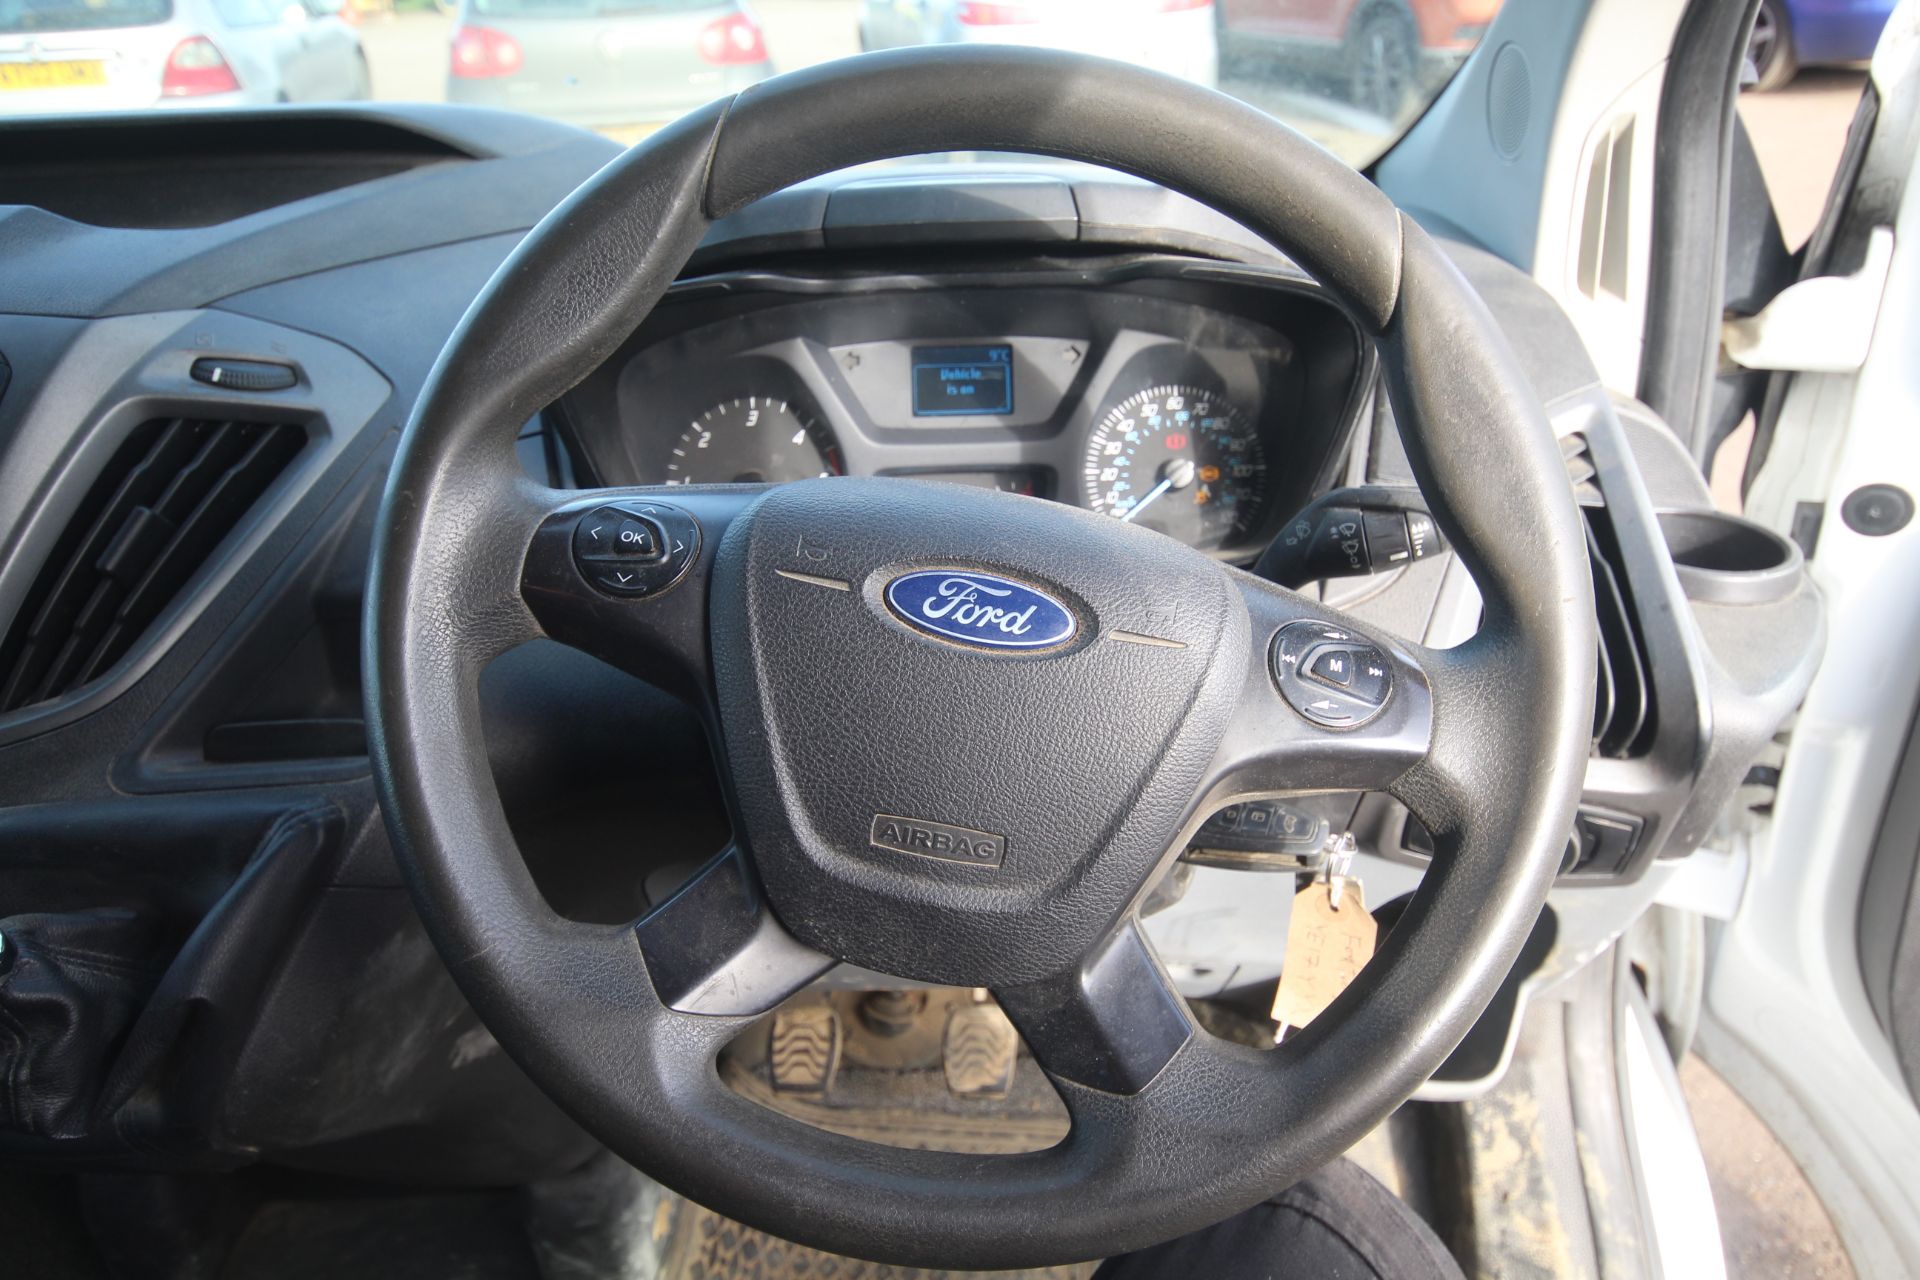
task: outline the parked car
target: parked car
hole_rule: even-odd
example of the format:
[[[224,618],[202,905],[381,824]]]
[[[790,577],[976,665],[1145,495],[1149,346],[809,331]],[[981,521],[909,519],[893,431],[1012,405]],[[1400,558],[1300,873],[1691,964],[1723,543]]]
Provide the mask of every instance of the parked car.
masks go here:
[[[1445,81],[1472,50],[1500,8],[1501,0],[1217,0],[1222,56],[1232,64],[1264,57],[1315,64],[1343,80],[1348,98],[1358,108],[1394,121],[1431,96],[1429,90]]]
[[[1758,79],[1751,87],[1763,91],[1778,89],[1791,81],[1802,66],[1846,66],[1864,62],[1871,56],[1894,5],[1894,0],[1762,0],[1750,35],[1748,55]]]
[[[767,77],[773,71],[760,25],[740,0],[460,0],[450,52],[446,98],[451,102],[516,109],[596,127],[660,123]]]
[[[866,0],[860,20],[861,48],[869,50],[931,44],[966,43],[1003,43],[1067,49],[1144,65],[1209,87],[1216,83],[1218,59],[1212,0],[1012,0],[982,4],[968,0]]]
[[[371,85],[368,65],[356,33],[339,18],[339,0],[11,0],[0,1],[0,114],[13,115],[163,106],[227,106],[368,98]]]

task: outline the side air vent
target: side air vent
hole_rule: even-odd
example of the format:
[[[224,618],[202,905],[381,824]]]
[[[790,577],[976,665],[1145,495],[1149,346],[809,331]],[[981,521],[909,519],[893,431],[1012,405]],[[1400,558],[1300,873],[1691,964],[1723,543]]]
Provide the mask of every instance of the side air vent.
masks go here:
[[[1574,490],[1575,498],[1582,508],[1604,506],[1604,501],[1597,482],[1597,470],[1591,458],[1584,436],[1575,433],[1561,438],[1560,443],[1569,480]]]
[[[1646,754],[1655,729],[1654,700],[1646,651],[1620,549],[1584,438],[1576,433],[1561,440],[1568,476],[1582,513],[1594,589],[1599,647],[1591,754],[1602,758],[1625,759]]]
[[[0,648],[0,713],[55,698],[100,676],[115,664],[192,578],[304,445],[306,432],[298,426],[178,418],[153,420],[138,427],[113,455],[71,519],[31,587]]]

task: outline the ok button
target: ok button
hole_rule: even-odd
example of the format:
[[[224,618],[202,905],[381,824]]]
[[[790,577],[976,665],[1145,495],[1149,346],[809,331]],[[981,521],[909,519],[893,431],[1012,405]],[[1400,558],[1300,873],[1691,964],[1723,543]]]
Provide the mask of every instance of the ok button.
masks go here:
[[[627,516],[621,520],[614,534],[616,552],[622,559],[655,560],[662,558],[666,551],[664,534],[654,522],[644,517]]]
[[[655,519],[614,508],[600,508],[582,519],[575,533],[574,548],[577,560],[592,562],[619,562],[631,565],[653,564],[667,557],[668,545],[664,529]]]

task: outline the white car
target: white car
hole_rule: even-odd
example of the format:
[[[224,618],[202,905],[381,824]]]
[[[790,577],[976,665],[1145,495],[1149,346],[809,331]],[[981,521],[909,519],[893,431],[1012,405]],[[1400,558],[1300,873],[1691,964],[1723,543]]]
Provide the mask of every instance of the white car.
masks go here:
[[[1217,81],[1217,36],[1213,0],[1008,0],[994,4],[965,0],[866,0],[859,23],[863,50],[950,43],[1000,43],[1064,49],[1135,63],[1210,87]]]
[[[339,18],[340,0],[102,0],[95,4],[67,0],[0,0],[0,116],[130,109],[151,106],[227,106],[366,99],[370,89],[368,65],[355,31]]]

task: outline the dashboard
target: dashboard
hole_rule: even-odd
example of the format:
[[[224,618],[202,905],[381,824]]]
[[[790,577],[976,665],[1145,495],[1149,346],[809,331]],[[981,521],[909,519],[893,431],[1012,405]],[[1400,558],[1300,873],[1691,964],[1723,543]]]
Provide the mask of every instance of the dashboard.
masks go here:
[[[920,274],[826,278],[758,272],[697,281],[677,291],[611,362],[554,407],[558,424],[601,484],[772,482],[832,475],[886,475],[993,488],[1068,503],[1157,530],[1226,559],[1251,559],[1281,523],[1336,476],[1358,414],[1368,354],[1346,317],[1318,296],[1270,275],[1150,257],[954,279]]]
[[[534,118],[460,108],[163,113],[15,126],[0,169],[0,623],[16,632],[80,582],[109,602],[132,575],[108,546],[179,549],[146,597],[148,623],[89,678],[73,644],[75,679],[0,713],[0,867],[22,912],[117,906],[157,938],[218,937],[219,946],[184,950],[182,990],[221,992],[186,1024],[254,1029],[241,1063],[229,1044],[164,1060],[189,1089],[140,1095],[171,1136],[219,1131],[243,1153],[341,1171],[504,1185],[579,1168],[589,1153],[556,1136],[549,1105],[486,1040],[427,941],[386,845],[367,760],[360,630],[369,545],[398,436],[468,305],[533,224],[617,153],[609,141]],[[716,224],[681,280],[600,369],[549,405],[522,405],[521,457],[537,480],[560,487],[768,481],[844,473],[993,486],[1134,521],[1236,563],[1251,561],[1296,510],[1342,486],[1414,486],[1370,348],[1338,305],[1270,245],[1176,192],[1087,167],[969,162],[840,174],[780,192]],[[1610,610],[1605,709],[1639,707],[1629,745],[1610,751],[1598,729],[1582,803],[1614,829],[1639,824],[1630,862],[1556,887],[1533,957],[1428,1096],[1467,1096],[1498,1079],[1522,1005],[1637,917],[1697,846],[1812,672],[1788,651],[1820,620],[1807,592],[1762,612],[1688,599],[1671,562],[1661,514],[1712,507],[1698,468],[1662,422],[1609,396],[1560,306],[1520,269],[1451,239],[1444,247],[1503,327],[1559,438],[1588,522],[1598,606]],[[536,885],[558,914],[594,923],[631,920],[730,837],[708,727],[669,696],[580,651],[534,641],[496,659],[479,690],[501,799]],[[1276,974],[1295,881],[1182,862],[1150,915],[1154,948],[1189,995],[1248,990]],[[1371,632],[1443,649],[1474,634],[1482,608],[1463,558],[1449,554],[1317,589]],[[1369,895],[1385,913],[1419,882],[1432,848],[1392,796],[1327,793],[1288,799],[1319,830],[1353,833]],[[214,474],[188,443],[251,458],[197,526],[132,514],[149,479],[156,509]],[[264,367],[282,380],[242,385],[208,371]],[[71,612],[73,631],[119,618],[98,604]],[[235,1100],[216,1125],[197,1110],[213,1098]]]

